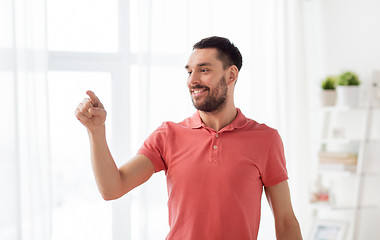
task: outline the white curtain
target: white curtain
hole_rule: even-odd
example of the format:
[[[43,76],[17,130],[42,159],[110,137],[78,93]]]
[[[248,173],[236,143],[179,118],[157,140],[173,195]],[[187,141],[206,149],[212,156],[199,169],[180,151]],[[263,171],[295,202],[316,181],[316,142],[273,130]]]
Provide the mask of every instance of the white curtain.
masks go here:
[[[4,128],[2,132],[2,141],[6,141],[6,145],[2,144],[1,161],[2,170],[8,174],[1,174],[0,186],[9,190],[2,193],[0,208],[1,214],[0,239],[50,239],[50,186],[49,151],[47,103],[47,84],[46,79],[47,61],[45,7],[45,0],[16,0],[14,1],[2,1],[4,11],[9,12],[5,15],[9,18],[5,23],[10,24],[9,31],[4,30],[1,34],[12,41],[3,45],[0,51],[8,56],[8,67],[4,61],[0,69],[4,72],[9,74],[11,78],[2,78],[2,103],[11,111],[3,113],[1,126]]]
[[[284,141],[294,208],[302,226],[308,215],[304,214],[307,200],[305,182],[308,149],[307,102],[308,83],[304,76],[302,9],[302,0],[235,0],[206,0],[119,0],[119,18],[129,22],[127,27],[119,27],[120,35],[127,43],[121,42],[121,60],[110,68],[129,71],[121,78],[113,75],[113,81],[127,81],[126,96],[130,96],[128,110],[130,131],[129,143],[134,154],[146,136],[163,121],[180,121],[194,112],[186,86],[186,72],[184,68],[193,44],[202,38],[214,35],[227,37],[237,45],[243,54],[243,67],[236,86],[235,102],[246,116],[278,129]],[[2,0],[0,4],[0,34],[6,33],[0,40],[0,99],[3,105],[0,128],[0,191],[5,194],[0,199],[0,213],[0,239],[18,239],[49,240],[52,235],[52,185],[51,150],[47,77],[49,63],[47,44],[46,0]],[[113,237],[118,240],[127,233],[132,240],[164,239],[168,230],[165,175],[158,172],[146,183],[123,198],[128,201],[117,201],[114,205],[115,220]],[[263,201],[262,220],[259,239],[275,239],[273,218],[264,196]],[[125,212],[125,204],[130,204],[131,216],[127,217],[117,213]],[[124,142],[115,138],[112,144],[122,149]],[[113,103],[118,100],[116,93],[112,98]],[[117,159],[119,164],[129,159]],[[124,229],[131,229],[129,234]]]

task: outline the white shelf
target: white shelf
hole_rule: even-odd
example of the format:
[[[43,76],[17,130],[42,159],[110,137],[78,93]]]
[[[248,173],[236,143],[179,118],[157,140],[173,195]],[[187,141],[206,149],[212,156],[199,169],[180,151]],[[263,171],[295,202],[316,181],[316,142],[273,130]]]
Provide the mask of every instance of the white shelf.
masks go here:
[[[360,139],[351,139],[341,138],[343,139],[337,138],[324,138],[320,140],[320,143],[325,144],[358,144],[362,142],[362,140]]]
[[[345,170],[337,170],[333,169],[329,170],[325,169],[318,169],[318,174],[327,175],[331,176],[332,177],[337,176],[335,177],[343,176],[341,177],[347,176],[351,176],[356,177],[354,176],[371,177],[376,177],[380,175],[380,173],[374,172],[367,172],[357,173],[355,169],[355,171]]]
[[[375,205],[357,206],[338,206],[333,204],[321,202],[313,202],[309,204],[314,208],[312,209],[321,210],[337,210],[352,211],[358,209],[375,209],[380,207]]]
[[[364,111],[368,110],[368,107],[361,106],[355,107],[347,107],[333,106],[329,106],[327,107],[321,107],[319,111],[328,112],[341,112],[358,111]],[[370,107],[371,110],[379,110],[380,108],[380,106],[375,106],[377,107]]]
[[[320,169],[319,167],[318,172],[319,173],[324,175],[341,176],[356,176],[360,175],[356,172],[356,169],[352,171],[351,170],[347,170],[329,169]]]
[[[367,109],[364,107],[344,107],[333,106],[329,107],[322,107],[321,110],[325,112],[339,112],[356,111],[364,111]]]
[[[352,234],[347,238],[351,240],[358,238],[358,229],[360,218],[360,211],[363,209],[372,209],[379,208],[379,205],[363,206],[364,177],[377,174],[367,173],[368,169],[365,169],[365,162],[368,160],[366,151],[368,150],[366,144],[371,143],[380,143],[380,139],[371,139],[371,131],[374,125],[380,122],[372,119],[373,112],[380,109],[380,106],[373,106],[372,98],[373,92],[373,87],[369,85],[368,98],[365,106],[351,107],[342,107],[338,106],[324,107],[320,107],[317,111],[323,115],[321,133],[322,139],[316,140],[320,146],[319,151],[327,152],[335,150],[350,151],[357,151],[357,158],[356,164],[350,165],[347,161],[345,166],[343,162],[337,163],[333,163],[338,161],[331,155],[330,163],[321,163],[318,161],[315,171],[321,178],[330,181],[334,181],[334,176],[355,176],[354,183],[350,189],[350,197],[353,197],[351,205],[345,206],[337,206],[332,197],[334,197],[334,192],[329,192],[330,197],[328,202],[309,202],[315,211],[324,210],[331,211],[335,210],[352,211],[353,214],[351,220],[353,229]],[[340,113],[345,114],[347,113],[352,114],[353,119],[357,119],[357,117],[364,117],[363,126],[357,130],[363,131],[359,138],[355,139],[349,138],[330,138],[334,135],[331,131],[331,119],[335,120],[340,117],[345,117]],[[324,162],[328,162],[329,158],[325,157]],[[330,180],[328,175],[333,175]],[[345,126],[344,122],[341,126]],[[354,144],[357,146],[349,146]]]
[[[380,143],[380,139],[368,139],[364,140],[358,139],[337,138],[323,138],[321,139],[316,138],[312,139],[313,144],[314,143],[329,144],[359,144],[363,142],[370,143]]]

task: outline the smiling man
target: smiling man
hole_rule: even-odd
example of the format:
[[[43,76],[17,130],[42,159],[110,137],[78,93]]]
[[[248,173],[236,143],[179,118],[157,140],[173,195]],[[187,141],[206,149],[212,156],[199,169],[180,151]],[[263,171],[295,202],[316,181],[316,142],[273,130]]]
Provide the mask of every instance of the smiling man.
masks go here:
[[[193,105],[197,110],[194,115],[179,123],[165,122],[147,138],[135,157],[118,169],[107,146],[105,135],[105,126],[106,112],[102,104],[92,91],[87,92],[90,98],[83,101],[76,110],[76,115],[80,122],[86,126],[90,139],[92,164],[98,187],[104,199],[109,200],[118,198],[146,181],[156,172],[165,171],[167,179],[169,218],[170,231],[165,239],[172,240],[246,240],[257,239],[260,219],[261,196],[264,189],[274,216],[277,239],[288,239],[295,240],[302,239],[299,226],[292,209],[287,179],[288,179],[282,142],[277,130],[245,117],[234,103],[234,89],[242,63],[242,57],[238,49],[227,38],[211,37],[202,40],[194,45],[192,53],[185,68],[189,72],[187,83]]]

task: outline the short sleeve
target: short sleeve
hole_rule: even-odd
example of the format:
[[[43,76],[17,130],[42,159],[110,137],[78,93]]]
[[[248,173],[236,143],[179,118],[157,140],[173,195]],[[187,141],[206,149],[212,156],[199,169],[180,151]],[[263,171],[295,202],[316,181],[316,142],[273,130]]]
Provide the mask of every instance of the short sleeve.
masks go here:
[[[165,123],[164,123],[152,133],[150,135],[144,142],[140,149],[139,149],[137,153],[145,156],[150,159],[150,161],[154,164],[155,168],[155,172],[158,172],[162,170],[167,170],[167,166],[164,159],[165,145],[165,141],[167,132],[167,128]]]
[[[264,186],[267,187],[275,185],[283,181],[288,179],[288,176],[286,166],[286,162],[284,154],[284,150],[283,143],[279,134],[277,130],[275,130],[269,143],[270,144],[268,148],[267,160],[264,165],[264,170],[261,177]]]

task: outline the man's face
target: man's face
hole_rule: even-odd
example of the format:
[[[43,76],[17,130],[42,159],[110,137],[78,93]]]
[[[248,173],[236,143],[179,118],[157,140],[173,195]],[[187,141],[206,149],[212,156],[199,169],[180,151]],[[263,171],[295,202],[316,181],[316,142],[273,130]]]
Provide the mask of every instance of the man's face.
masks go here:
[[[218,53],[216,49],[211,48],[209,49],[195,49],[189,59],[188,63],[185,67],[189,74],[187,84],[189,88],[193,104],[196,109],[206,112],[211,112],[219,110],[225,105],[227,98],[227,94],[228,86],[226,81],[225,72],[223,68],[223,63],[217,57]]]

